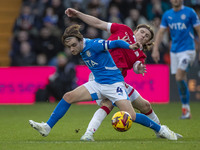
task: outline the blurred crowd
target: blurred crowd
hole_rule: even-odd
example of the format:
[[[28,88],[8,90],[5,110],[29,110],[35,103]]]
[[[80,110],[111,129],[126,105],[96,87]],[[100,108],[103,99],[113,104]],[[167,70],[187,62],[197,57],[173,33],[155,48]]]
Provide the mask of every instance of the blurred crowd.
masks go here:
[[[81,24],[81,29],[84,37],[91,38],[102,38],[107,39],[109,35],[105,32],[99,30],[89,26],[77,19],[67,17],[64,12],[67,8],[71,7],[106,21],[126,24],[134,30],[138,24],[149,24],[154,28],[155,35],[159,27],[162,15],[165,11],[171,8],[169,0],[23,0],[19,16],[17,17],[13,27],[13,36],[11,42],[10,59],[11,57],[11,66],[54,66],[59,67],[60,63],[59,59],[62,54],[62,59],[65,59],[63,71],[69,71],[68,66],[73,64],[73,66],[83,64],[83,62],[79,56],[72,56],[69,51],[65,48],[61,42],[61,36],[66,27],[76,23]],[[170,63],[169,53],[170,45],[170,39],[167,32],[160,46],[161,58],[159,63],[168,64]],[[184,4],[194,8],[200,17],[200,0],[193,0],[191,1],[185,0]],[[196,39],[197,53],[197,63],[199,63],[200,57],[200,46],[199,39]],[[147,56],[146,64],[154,63],[151,57],[151,52],[146,52]]]

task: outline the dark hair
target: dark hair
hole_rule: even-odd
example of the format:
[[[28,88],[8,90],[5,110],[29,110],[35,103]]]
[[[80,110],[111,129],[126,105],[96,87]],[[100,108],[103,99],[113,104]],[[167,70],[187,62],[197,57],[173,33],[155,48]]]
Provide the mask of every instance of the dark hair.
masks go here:
[[[76,24],[74,25],[72,25],[66,28],[62,36],[62,41],[64,45],[64,43],[66,38],[71,37],[75,37],[79,40],[82,40],[83,39],[83,35],[81,34],[79,30],[80,30],[80,25]]]
[[[143,24],[141,24],[137,26],[136,29],[137,30],[139,30],[141,28],[145,28],[149,30],[151,34],[151,36],[149,40],[149,42],[147,42],[147,43],[143,45],[143,49],[146,50],[151,50],[152,46],[153,48],[154,42],[153,43],[154,34],[153,30],[149,25]]]

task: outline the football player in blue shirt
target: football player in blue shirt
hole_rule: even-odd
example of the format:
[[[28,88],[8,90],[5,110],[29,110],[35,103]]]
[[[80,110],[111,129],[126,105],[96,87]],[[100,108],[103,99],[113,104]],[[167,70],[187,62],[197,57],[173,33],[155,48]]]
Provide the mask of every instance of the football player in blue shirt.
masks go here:
[[[80,25],[72,25],[66,29],[62,37],[62,41],[65,46],[68,47],[72,54],[76,55],[80,54],[85,63],[94,75],[95,79],[96,80],[90,81],[78,87],[72,91],[65,93],[63,97],[54,110],[49,119],[46,123],[39,123],[29,120],[30,125],[38,131],[41,135],[46,136],[48,135],[53,127],[64,115],[70,107],[72,103],[83,101],[88,101],[108,98],[111,102],[117,106],[120,110],[128,112],[131,116],[133,121],[137,123],[141,124],[152,129],[159,134],[159,136],[166,138],[170,140],[177,140],[181,135],[175,133],[165,126],[163,124],[162,126],[156,123],[143,114],[135,113],[128,96],[125,90],[124,79],[120,71],[115,64],[110,54],[107,50],[115,48],[136,49],[141,48],[141,44],[136,42],[135,44],[131,45],[124,41],[120,40],[111,41],[107,41],[100,39],[89,39],[83,38],[82,34],[79,31]],[[145,67],[141,68],[145,73]]]
[[[183,0],[170,0],[172,7],[173,8],[165,12],[162,18],[161,24],[156,36],[155,40],[155,44],[153,49],[152,56],[155,62],[158,62],[160,58],[159,54],[159,50],[158,48],[163,37],[164,32],[169,28],[170,33],[172,41],[170,56],[171,60],[171,73],[176,75],[175,76],[176,80],[182,105],[182,114],[181,119],[190,119],[191,117],[190,107],[189,103],[190,99],[190,95],[187,83],[187,72],[192,63],[194,62],[196,53],[195,52],[194,32],[193,27],[197,32],[197,33],[200,38],[200,22],[198,17],[194,10],[192,8],[184,6],[183,4]]]

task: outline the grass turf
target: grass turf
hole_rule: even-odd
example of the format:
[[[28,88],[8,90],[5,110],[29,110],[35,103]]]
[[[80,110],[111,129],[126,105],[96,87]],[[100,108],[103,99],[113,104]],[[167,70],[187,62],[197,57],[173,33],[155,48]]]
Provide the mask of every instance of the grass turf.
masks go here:
[[[166,124],[169,128],[183,135],[185,137],[176,141],[171,141],[164,139],[157,139],[153,131],[143,126],[134,123],[129,131],[122,133],[116,131],[112,128],[110,120],[112,116],[118,110],[116,107],[104,121],[99,129],[94,136],[96,142],[81,142],[80,138],[85,131],[89,122],[98,106],[94,105],[72,105],[68,112],[56,125],[51,132],[48,137],[43,137],[35,130],[31,128],[28,122],[31,119],[38,122],[47,121],[50,115],[56,106],[57,103],[37,103],[34,105],[0,105],[0,150],[41,150],[63,150],[61,149],[74,150],[78,149],[81,150],[103,150],[101,149],[110,150],[151,150],[200,150],[200,118],[199,113],[200,103],[196,102],[197,103],[191,103],[192,115],[192,120],[181,120],[179,119],[181,112],[181,107],[180,103],[173,103],[162,105],[153,105],[154,110],[157,114],[162,124]],[[79,130],[78,134],[75,130]]]

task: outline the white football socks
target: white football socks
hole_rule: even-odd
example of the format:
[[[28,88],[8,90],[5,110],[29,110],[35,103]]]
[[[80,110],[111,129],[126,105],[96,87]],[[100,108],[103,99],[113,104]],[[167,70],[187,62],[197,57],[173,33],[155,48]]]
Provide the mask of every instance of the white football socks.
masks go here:
[[[94,113],[93,117],[90,122],[87,129],[85,135],[86,133],[89,134],[94,134],[97,129],[98,129],[102,122],[105,118],[107,115],[106,111],[100,108],[95,112],[95,115]]]
[[[148,115],[145,115],[148,117],[152,120],[158,124],[160,124],[160,120],[159,119],[153,110],[151,111],[153,112]]]

